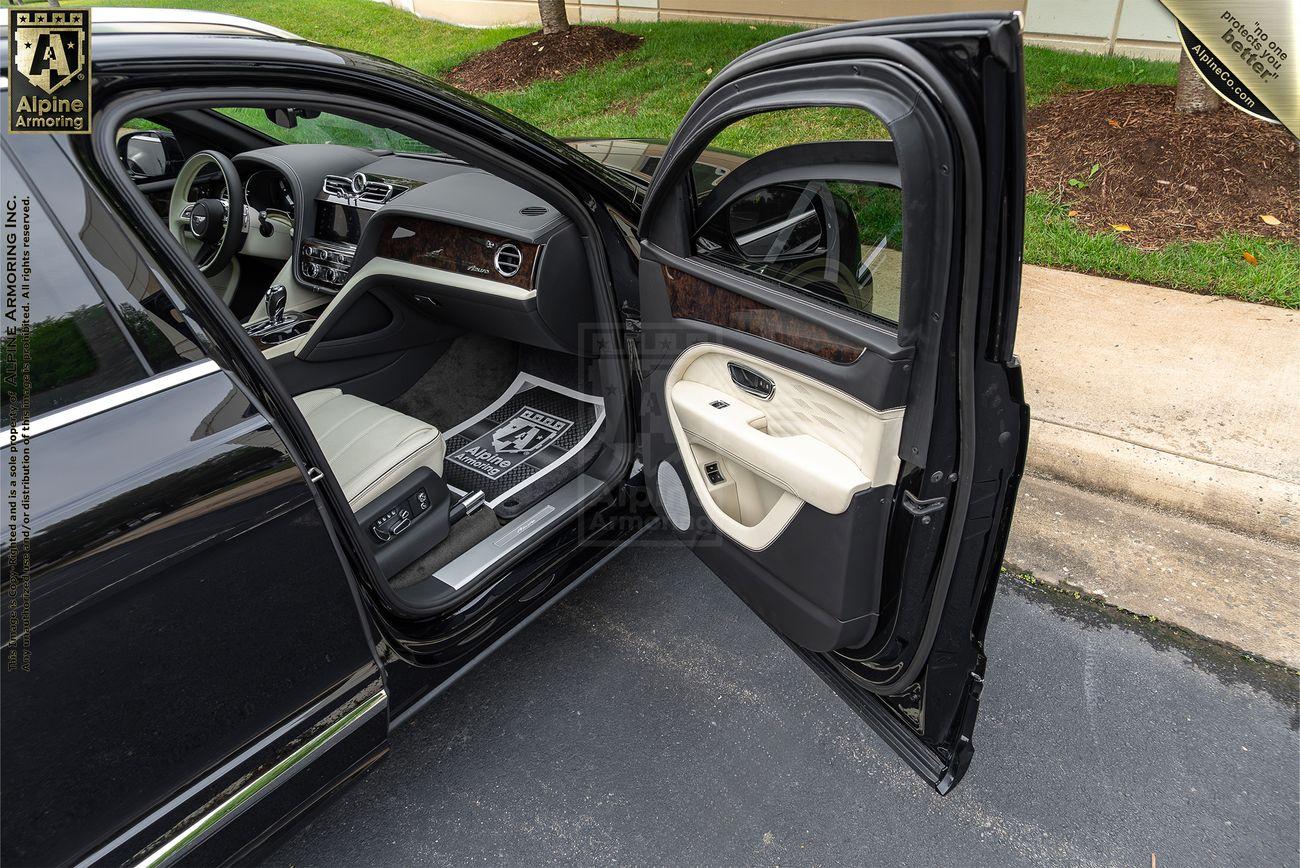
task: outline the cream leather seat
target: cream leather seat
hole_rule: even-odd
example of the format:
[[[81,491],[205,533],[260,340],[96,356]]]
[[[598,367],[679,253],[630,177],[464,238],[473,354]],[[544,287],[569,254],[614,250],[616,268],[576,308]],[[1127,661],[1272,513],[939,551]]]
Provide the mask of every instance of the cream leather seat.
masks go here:
[[[437,428],[428,423],[363,399],[345,394],[339,388],[327,388],[298,395],[294,399],[321,447],[353,510],[357,511],[419,467],[428,467],[441,477],[446,445]]]

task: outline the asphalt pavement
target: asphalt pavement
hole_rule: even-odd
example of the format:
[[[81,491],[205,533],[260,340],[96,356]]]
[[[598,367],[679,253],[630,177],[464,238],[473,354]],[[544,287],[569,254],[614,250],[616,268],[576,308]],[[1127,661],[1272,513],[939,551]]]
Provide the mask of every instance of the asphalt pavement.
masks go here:
[[[954,793],[942,798],[929,789],[685,549],[657,534],[621,554],[392,736],[392,754],[285,840],[268,861],[283,865],[544,864],[712,865],[1151,865],[1248,865],[1294,866],[1300,863],[1300,759],[1296,678],[1164,627],[1006,578],[994,608],[987,643],[990,659],[971,770]]]

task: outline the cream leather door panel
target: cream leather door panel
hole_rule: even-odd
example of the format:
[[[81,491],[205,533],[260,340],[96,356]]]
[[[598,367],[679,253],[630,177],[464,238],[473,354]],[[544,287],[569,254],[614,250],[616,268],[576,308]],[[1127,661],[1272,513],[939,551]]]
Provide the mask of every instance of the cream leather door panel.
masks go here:
[[[791,34],[750,51],[712,77],[660,157],[643,200],[638,232],[640,300],[630,330],[639,335],[633,360],[642,373],[640,453],[647,495],[671,531],[937,791],[949,792],[968,767],[986,662],[984,640],[1027,446],[1028,414],[1014,348],[1024,202],[1024,93],[1021,22],[1014,14],[971,13],[846,24]],[[802,112],[825,110],[872,123],[806,124]]]
[[[805,504],[830,514],[842,514],[858,492],[895,482],[900,464],[897,455],[904,409],[877,410],[814,379],[740,351],[716,344],[700,343],[683,352],[666,376],[666,403],[674,436],[685,463],[690,482],[708,515],[721,532],[753,551],[766,547]],[[774,387],[766,399],[747,392],[733,377],[732,364],[768,379]]]

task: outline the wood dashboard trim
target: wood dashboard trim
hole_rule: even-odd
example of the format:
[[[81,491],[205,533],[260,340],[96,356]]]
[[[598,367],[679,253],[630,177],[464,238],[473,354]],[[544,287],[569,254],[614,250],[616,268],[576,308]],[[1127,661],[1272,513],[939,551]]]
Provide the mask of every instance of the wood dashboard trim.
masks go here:
[[[542,246],[485,231],[424,218],[401,216],[388,221],[378,242],[376,256],[496,282],[528,290],[533,288],[537,261]],[[520,269],[514,276],[506,277],[497,272],[494,266],[494,257],[501,246],[508,243],[517,247],[521,254]],[[411,234],[404,237],[394,237],[400,230]]]

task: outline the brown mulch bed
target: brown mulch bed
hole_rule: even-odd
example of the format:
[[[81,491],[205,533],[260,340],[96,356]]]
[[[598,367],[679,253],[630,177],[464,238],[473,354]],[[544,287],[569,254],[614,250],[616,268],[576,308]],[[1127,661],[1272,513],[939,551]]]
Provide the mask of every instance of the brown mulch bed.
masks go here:
[[[1208,114],[1190,115],[1173,111],[1174,88],[1154,85],[1068,93],[1028,110],[1028,189],[1059,193],[1079,223],[1094,231],[1112,231],[1113,223],[1131,226],[1124,239],[1143,247],[1160,246],[1173,241],[1212,240],[1227,230],[1300,242],[1300,182],[1296,141],[1282,127],[1264,122],[1226,106]],[[1273,227],[1260,219],[1262,214],[1276,217],[1282,224]],[[1086,189],[1068,185],[1071,177],[1088,181]],[[1101,164],[1097,174],[1088,179],[1092,165]]]
[[[597,66],[639,46],[644,41],[642,37],[601,26],[574,26],[565,34],[546,35],[541,30],[508,40],[489,50],[478,54],[451,70],[445,79],[452,85],[471,92],[489,92],[518,89],[539,81],[560,79],[577,71]]]

